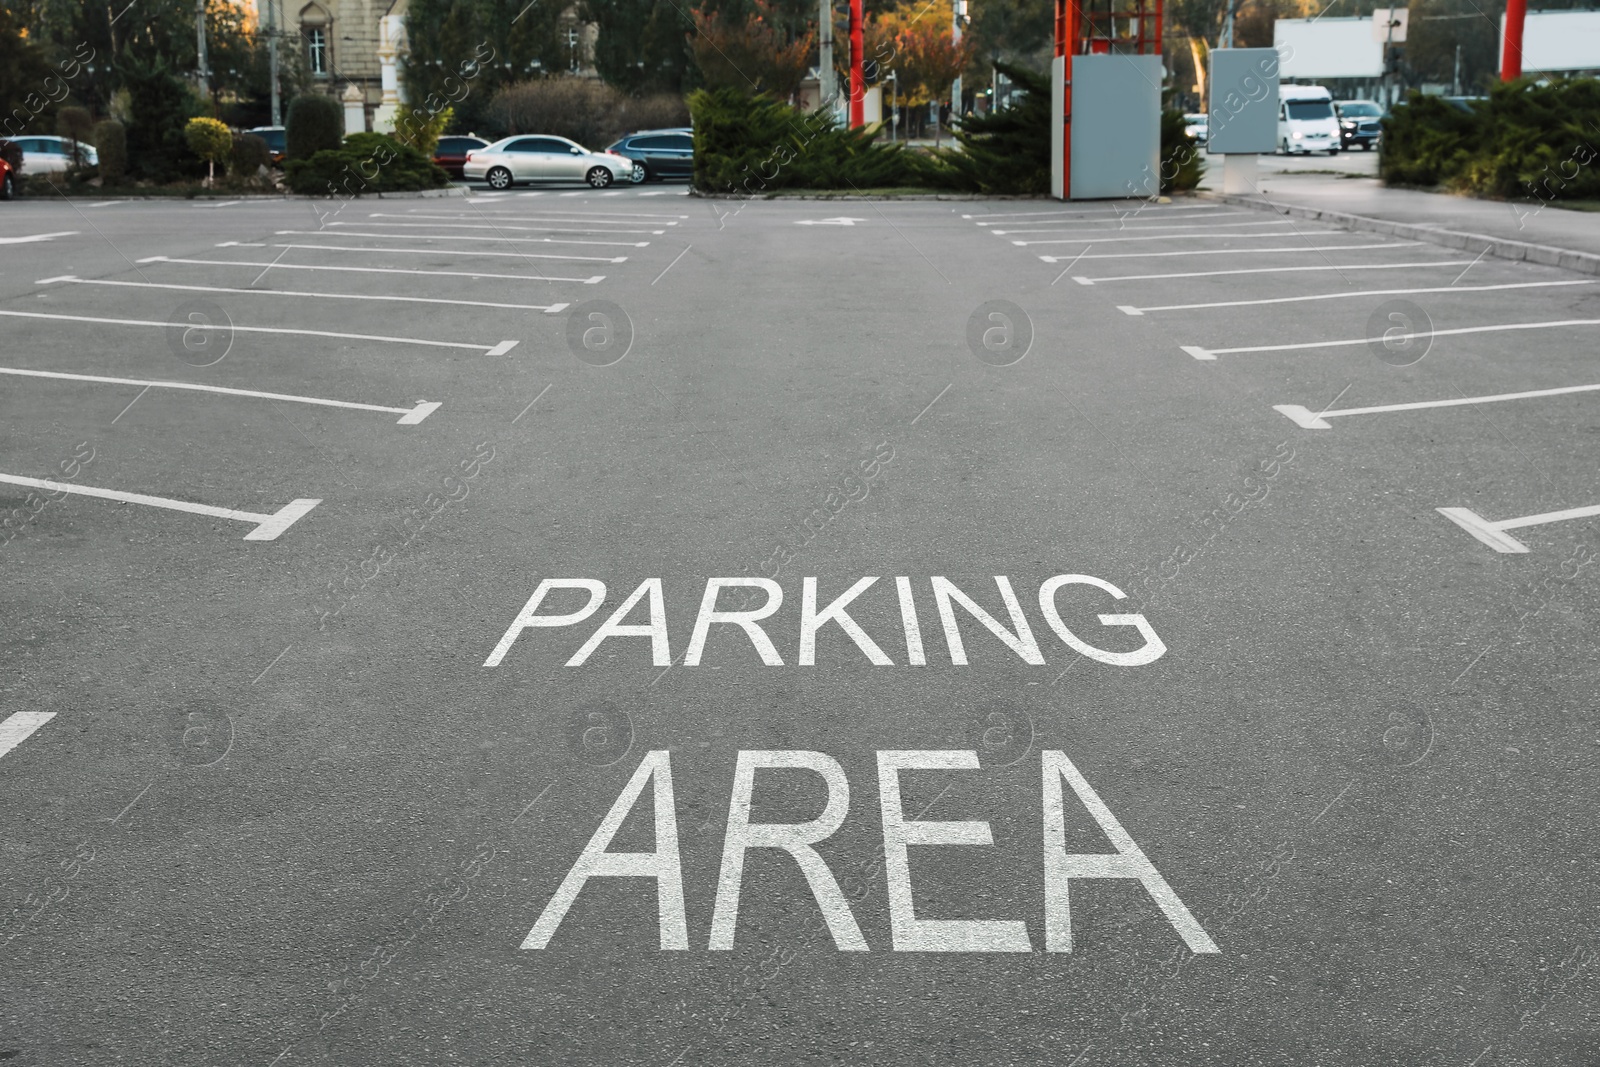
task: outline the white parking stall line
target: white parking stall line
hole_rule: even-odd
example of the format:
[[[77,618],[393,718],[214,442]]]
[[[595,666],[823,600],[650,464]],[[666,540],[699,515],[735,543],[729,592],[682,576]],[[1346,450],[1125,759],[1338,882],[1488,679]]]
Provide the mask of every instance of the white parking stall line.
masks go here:
[[[39,279],[36,284],[42,285],[58,283],[164,289],[171,290],[302,298],[417,303],[537,311],[549,314],[559,313],[570,305],[566,302],[544,305],[535,305],[383,294],[377,295],[223,287],[101,279],[84,279],[69,275]]]
[[[1572,394],[1600,390],[1600,383],[1521,392],[1404,403],[1317,412],[1313,412],[1301,405],[1273,405],[1275,409],[1305,429],[1331,429],[1326,418],[1461,406]]]
[[[622,234],[635,235],[663,235],[666,231],[662,229],[619,229],[567,228],[546,225],[536,226],[524,226],[511,224],[479,223],[455,223],[453,229],[575,234],[606,235]],[[437,222],[401,222],[397,221],[339,222],[330,222],[329,226],[344,226],[357,225],[362,226],[439,229]]]
[[[271,244],[272,248],[289,249],[331,251],[359,253],[387,253],[435,255],[448,250],[440,249],[396,248],[375,248],[355,246],[325,245],[295,243]],[[512,252],[491,252],[471,251],[472,256],[490,256],[499,258],[538,259],[616,263],[626,262],[627,257],[601,257],[555,254]]]
[[[568,211],[556,209],[536,209],[536,215],[529,218],[543,219],[547,216],[562,216],[569,221],[574,218],[590,221],[594,221],[593,216],[607,216],[622,219],[688,219],[689,215],[679,214],[628,212],[606,210],[602,211]],[[480,219],[485,217],[481,212],[466,215],[448,216],[424,214],[420,209],[404,213],[412,217],[427,218],[454,217],[472,219]],[[405,217],[402,215],[386,216],[376,212],[373,217]],[[511,216],[514,220],[518,216]]]
[[[1123,243],[1144,241],[1181,240],[1201,240],[1243,238],[1266,239],[1305,239],[1308,235],[1297,231],[1285,233],[1250,233],[1226,232],[1141,234],[1137,236],[1105,237],[1093,232],[1077,237],[1042,240],[1011,240],[1011,244],[1018,246],[1077,244]],[[1317,236],[1332,236],[1332,234],[1318,234]]]
[[[28,487],[88,496],[249,523],[255,526],[243,539],[248,540],[274,540],[321,502],[321,498],[301,498],[293,501],[272,514],[257,513],[78,484],[4,474],[0,474],[0,482]]]
[[[1596,516],[1600,516],[1600,505],[1589,506],[1539,514],[1495,522],[1485,519],[1470,509],[1458,507],[1442,507],[1435,510],[1499,553],[1526,553],[1531,551],[1526,544],[1504,532],[1508,530]]]
[[[1009,212],[963,214],[961,218],[973,220],[989,218],[1003,218],[1037,216],[1062,217],[1104,217],[1125,214],[1112,207],[1093,216],[1084,214],[1081,210],[1059,209],[1052,211]],[[1146,213],[1155,214],[1183,211],[1218,211],[1220,206],[1209,204],[1195,205],[1163,205],[1133,210],[1125,213],[1130,216]]]
[[[282,335],[312,336],[330,338],[477,350],[486,355],[503,355],[518,343],[514,340],[502,341],[494,345],[378,335],[372,335],[278,327],[244,326],[220,323],[213,325],[186,325],[181,328],[187,331],[201,330]],[[50,313],[0,310],[0,316],[122,326],[140,326],[166,329],[174,327],[174,323],[164,321],[120,319]]]
[[[240,389],[166,380],[147,380],[14,368],[0,367],[0,374],[103,384],[136,385],[151,388],[162,388],[283,401],[338,408],[401,414],[398,425],[416,425],[441,406],[440,402],[419,401],[411,409],[288,394]]]
[[[414,276],[459,277],[477,280],[482,279],[590,284],[597,284],[605,279],[605,274],[581,278],[502,274],[478,271],[458,271],[325,265],[288,264],[279,262],[235,261],[222,261],[159,256],[139,259],[138,264],[161,263],[210,267],[219,266],[236,266],[259,269],[321,271],[378,274],[397,274]]]
[[[8,245],[47,242],[59,237],[72,236],[77,234],[81,231],[57,231],[59,232],[44,233],[31,235],[8,237],[0,237],[0,245]]]
[[[1359,290],[1285,297],[1155,306],[1118,306],[1126,315],[1137,316],[1152,312],[1264,305],[1312,301],[1434,293],[1459,293],[1596,284],[1593,279],[1491,284],[1472,286],[1446,286],[1419,288],[1372,290]]]
[[[1208,349],[1197,346],[1179,346],[1187,353],[1200,360],[1214,360],[1218,355],[1263,352],[1286,351],[1374,344],[1373,338],[1359,338],[1272,345]],[[1403,335],[1408,344],[1413,338],[1424,338],[1498,332],[1600,325],[1600,319],[1571,319],[1542,322],[1505,324],[1458,328]]]
[[[191,206],[197,209],[202,209],[223,208],[237,205],[244,202],[240,200],[232,200],[218,203],[206,203],[202,204],[198,203]]]
[[[1443,260],[1437,261],[1385,264],[1289,266],[1266,268],[1253,268],[1211,271],[1186,272],[1094,277],[1074,276],[1074,280],[1081,285],[1090,286],[1101,283],[1179,278],[1212,277],[1269,273],[1324,271],[1380,270],[1439,267],[1455,267],[1469,265],[1474,261],[1462,260]],[[1051,261],[1055,257],[1040,257]]]
[[[0,758],[4,756],[56,716],[54,712],[27,712],[15,712],[0,723]]]
[[[529,237],[506,237],[469,234],[410,234],[374,233],[346,230],[341,230],[331,234],[327,231],[303,231],[283,230],[274,233],[280,236],[342,236],[394,240],[449,240],[499,243],[550,243],[595,246],[648,247],[649,241],[600,241]]]
[[[1042,229],[987,230],[996,235],[1039,234],[1058,234],[1068,232],[1112,233],[1123,232],[1149,232],[1155,228],[1175,230],[1207,229],[1212,224],[1169,223],[1164,220],[1129,220],[1155,223],[1154,227],[1147,225],[1134,226],[1127,223],[1107,227],[1106,222],[1111,220],[1096,219],[1092,220],[1072,220],[1076,222],[1093,222],[1101,228],[1088,231],[1067,231],[1058,226]],[[1232,223],[1226,224],[1235,227],[1251,227],[1292,225],[1294,220],[1270,220],[1256,222]],[[1227,212],[1223,215],[1254,215],[1256,212]],[[1185,216],[1185,219],[1192,219],[1200,216]]]
[[[572,197],[589,195],[587,190],[582,191],[564,192],[556,194],[563,197]]]
[[[545,191],[539,190],[527,191],[516,194],[517,195],[525,198],[542,196],[545,195]]]
[[[1039,255],[1040,259],[1047,263],[1056,263],[1064,259],[1100,259],[1145,258],[1220,255],[1252,255],[1260,253],[1281,254],[1296,254],[1392,248],[1419,244],[1413,240],[1382,243],[1324,246],[1275,247],[1254,247],[1246,248],[1110,253],[1074,257]],[[1259,237],[1264,235],[1249,235]]]

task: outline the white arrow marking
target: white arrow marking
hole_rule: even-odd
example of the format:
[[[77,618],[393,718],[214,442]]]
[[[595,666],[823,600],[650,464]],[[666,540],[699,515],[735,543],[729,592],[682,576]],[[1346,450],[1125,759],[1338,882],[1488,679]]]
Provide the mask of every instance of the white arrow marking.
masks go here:
[[[17,244],[43,242],[59,237],[76,235],[79,231],[63,231],[57,232],[18,237],[6,237],[0,238],[0,244]]]
[[[17,712],[0,723],[0,756],[4,755],[14,748],[54,717],[56,713],[46,712]]]

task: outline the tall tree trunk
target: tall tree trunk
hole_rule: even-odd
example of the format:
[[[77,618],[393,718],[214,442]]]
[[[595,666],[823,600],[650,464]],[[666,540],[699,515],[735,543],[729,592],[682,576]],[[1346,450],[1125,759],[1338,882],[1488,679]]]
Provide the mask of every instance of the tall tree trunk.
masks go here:
[[[1209,103],[1207,95],[1207,65],[1206,61],[1209,53],[1209,47],[1204,39],[1196,36],[1190,36],[1188,40],[1195,69],[1196,88],[1200,101],[1200,109],[1204,111],[1209,110]]]

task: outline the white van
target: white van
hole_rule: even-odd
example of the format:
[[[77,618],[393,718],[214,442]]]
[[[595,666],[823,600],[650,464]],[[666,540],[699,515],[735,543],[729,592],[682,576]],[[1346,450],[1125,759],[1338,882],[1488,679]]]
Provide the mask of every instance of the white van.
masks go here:
[[[1325,151],[1334,156],[1342,149],[1339,124],[1334,111],[1330,91],[1320,86],[1280,85],[1280,108],[1278,126],[1279,152],[1283,154],[1310,153],[1316,151]]]

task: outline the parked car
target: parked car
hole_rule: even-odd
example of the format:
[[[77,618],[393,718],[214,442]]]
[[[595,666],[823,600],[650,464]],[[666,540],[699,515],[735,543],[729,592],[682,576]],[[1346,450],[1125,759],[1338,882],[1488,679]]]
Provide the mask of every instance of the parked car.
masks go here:
[[[274,166],[281,166],[286,154],[286,128],[282,126],[263,126],[242,131],[246,134],[257,136],[266,142],[270,156],[271,161]]]
[[[620,154],[632,160],[634,165],[632,177],[635,182],[671,178],[692,178],[694,162],[692,131],[687,127],[637,132],[627,135],[611,145],[608,151]]]
[[[503,190],[518,182],[583,181],[595,188],[605,188],[620,180],[633,180],[634,161],[620,155],[593,152],[564,137],[542,136],[511,136],[481,149],[469,150],[463,166],[464,180],[486,182],[492,189]]]
[[[456,179],[464,179],[463,169],[468,153],[473,150],[489,147],[489,142],[475,136],[444,136],[439,139],[432,161]]]
[[[13,143],[22,151],[25,168],[31,173],[64,172],[74,164],[74,142],[70,139],[55,136],[34,135],[11,139]],[[76,143],[77,156],[87,165],[98,165],[97,152],[91,145]]]
[[[1325,150],[1330,155],[1338,154],[1341,147],[1339,126],[1333,110],[1331,94],[1324,86],[1280,85],[1280,111],[1278,124],[1279,150],[1282,154],[1310,153]]]
[[[1358,143],[1364,151],[1370,151],[1378,144],[1381,134],[1382,107],[1373,101],[1358,100],[1338,102],[1334,105],[1339,121],[1342,148],[1348,150]]]
[[[1201,113],[1190,113],[1184,115],[1186,130],[1194,141],[1200,145],[1205,145],[1208,137],[1208,115]]]
[[[0,138],[0,200],[12,200],[16,194],[16,180],[20,172],[13,168],[20,167],[21,153],[9,142]]]

